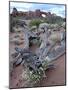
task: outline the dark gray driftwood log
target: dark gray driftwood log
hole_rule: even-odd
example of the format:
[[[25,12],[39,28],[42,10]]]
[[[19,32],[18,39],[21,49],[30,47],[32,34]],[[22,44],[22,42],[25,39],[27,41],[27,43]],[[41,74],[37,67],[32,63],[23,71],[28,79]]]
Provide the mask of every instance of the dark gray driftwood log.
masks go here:
[[[19,55],[16,59],[13,64],[14,66],[14,67],[22,63],[23,61],[25,65],[31,70],[35,71],[36,72],[40,66],[41,67],[42,67],[42,63],[39,61],[39,57],[35,54],[28,50],[25,50],[24,48],[24,50],[17,48],[14,49],[19,53]]]

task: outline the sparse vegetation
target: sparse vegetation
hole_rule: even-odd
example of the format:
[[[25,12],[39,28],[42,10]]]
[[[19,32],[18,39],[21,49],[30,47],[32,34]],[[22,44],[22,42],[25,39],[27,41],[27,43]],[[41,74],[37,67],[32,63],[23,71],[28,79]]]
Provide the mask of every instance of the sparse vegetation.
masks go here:
[[[61,25],[64,21],[64,19],[62,17],[58,16],[47,16],[49,17],[45,18],[44,22],[51,24],[57,24]]]
[[[39,24],[43,22],[40,20],[32,20],[29,25],[32,26],[36,26],[37,28],[37,32],[38,30]]]

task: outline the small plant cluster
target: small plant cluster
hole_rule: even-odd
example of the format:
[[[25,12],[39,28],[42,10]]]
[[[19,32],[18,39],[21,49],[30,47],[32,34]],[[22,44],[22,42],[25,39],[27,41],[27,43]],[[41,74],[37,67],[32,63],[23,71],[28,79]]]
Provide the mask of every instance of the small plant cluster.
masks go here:
[[[28,71],[30,72],[28,73],[30,81],[34,82],[34,84],[41,80],[44,76],[45,72],[45,70],[47,70],[49,63],[47,60],[44,60],[43,64],[42,62],[42,67],[40,67],[37,71],[37,72],[32,71]],[[46,76],[45,75],[45,77],[46,77]]]
[[[37,20],[31,20],[30,25],[31,26],[37,26],[38,27],[41,22],[42,24],[42,21],[40,20],[35,19]]]

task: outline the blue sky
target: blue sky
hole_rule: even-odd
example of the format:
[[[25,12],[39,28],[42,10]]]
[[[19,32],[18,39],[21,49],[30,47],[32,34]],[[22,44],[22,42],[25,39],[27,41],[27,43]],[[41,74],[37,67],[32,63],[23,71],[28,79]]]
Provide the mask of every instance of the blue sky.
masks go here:
[[[33,11],[35,11],[33,10],[39,9],[46,12],[49,12],[57,14],[58,16],[65,17],[65,5],[61,5],[51,4],[43,4],[33,3],[29,3],[15,2],[10,2],[10,12],[12,12],[13,7],[16,7],[18,11],[30,11],[28,10]]]

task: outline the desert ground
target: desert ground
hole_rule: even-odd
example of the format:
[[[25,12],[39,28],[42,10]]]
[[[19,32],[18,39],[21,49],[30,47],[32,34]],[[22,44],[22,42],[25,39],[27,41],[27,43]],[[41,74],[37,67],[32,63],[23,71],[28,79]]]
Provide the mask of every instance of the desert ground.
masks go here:
[[[38,87],[47,86],[52,86],[61,85],[65,85],[65,54],[59,58],[55,61],[53,62],[56,67],[55,69],[50,69],[46,71],[47,78],[44,78],[39,82],[38,83],[36,86]],[[22,72],[22,67],[23,69],[22,65],[19,66],[14,69],[14,72],[13,72],[11,77],[10,80],[11,87],[16,88],[20,87],[18,88],[22,87],[25,87],[24,83],[24,79],[23,81],[21,77],[20,76],[20,75]]]
[[[38,83],[39,84],[34,85],[37,87],[48,86],[64,85],[65,85],[65,66],[66,68],[65,63],[65,55],[67,54],[64,54],[58,58],[56,59],[58,60],[53,61],[53,63],[55,66],[55,68],[46,70],[46,75],[47,77],[46,78],[42,78]],[[31,86],[26,86],[25,82],[24,84],[24,79],[23,81],[21,75],[24,69],[23,65],[21,63],[19,66],[15,67],[9,79],[10,87],[11,88],[16,88],[25,87],[29,87]],[[10,56],[10,61],[12,61],[13,60],[11,56],[11,55],[14,51],[15,45],[12,43],[10,43],[10,54],[9,52]],[[38,46],[32,46],[30,49],[34,51],[37,47]],[[24,43],[18,46],[18,47],[22,48],[24,45]],[[14,35],[15,34],[10,34],[10,38],[12,38]]]
[[[12,17],[11,21],[11,26],[9,34],[9,69],[9,87],[12,88],[19,88],[35,87],[54,86],[65,85],[66,81],[65,70],[66,65],[65,61],[66,63],[65,44],[65,31],[66,33],[65,26],[65,22],[63,21],[61,25],[59,24],[49,23],[43,22],[41,22],[45,20],[41,19],[43,20],[36,19],[26,20],[14,18]],[[38,67],[37,60],[39,60],[38,63],[41,63],[45,62],[45,65],[48,65],[52,63],[54,66],[54,68],[49,68],[44,70],[44,67],[47,68],[47,66],[43,66],[43,64],[42,63],[43,70],[43,75],[38,73],[37,75],[36,75],[36,71],[38,72],[40,70],[39,67],[37,70],[36,66]],[[35,78],[37,77],[30,76],[32,77],[28,78],[28,71],[31,75],[32,72],[33,74],[34,75],[39,76],[37,79],[41,76],[44,76],[35,83],[36,79]],[[13,58],[13,54],[17,52],[14,50],[18,50],[21,52],[17,53],[21,55],[21,58],[15,56],[15,58]],[[30,67],[31,68],[34,70],[35,70],[35,73],[31,71]],[[29,82],[29,81],[31,79],[35,82]],[[25,50],[25,53],[19,50]],[[34,55],[36,56],[32,56],[32,53],[36,54]],[[30,50],[31,52],[31,53],[29,52]],[[23,63],[24,60],[25,63]],[[26,68],[24,67],[25,65],[26,67]],[[28,80],[26,79],[27,77],[28,79]],[[21,61],[22,60],[22,63]],[[14,65],[16,66],[13,66]]]

